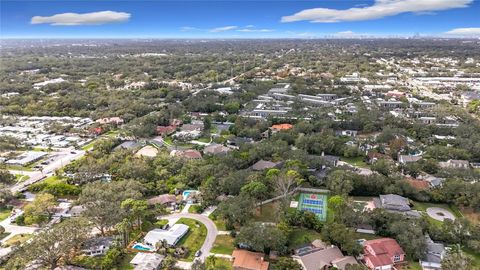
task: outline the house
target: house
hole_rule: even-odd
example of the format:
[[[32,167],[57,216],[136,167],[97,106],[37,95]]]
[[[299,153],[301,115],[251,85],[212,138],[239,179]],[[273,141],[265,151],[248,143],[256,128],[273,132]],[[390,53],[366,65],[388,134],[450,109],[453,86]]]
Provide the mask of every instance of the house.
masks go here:
[[[418,156],[404,155],[399,155],[398,158],[399,163],[403,164],[412,163],[416,162],[422,159],[422,156]]]
[[[344,256],[338,247],[334,246],[322,247],[317,248],[312,246],[312,249],[304,248],[307,251],[293,256],[293,259],[297,261],[301,265],[304,270],[326,270],[335,267],[340,270],[344,270],[347,265],[353,265],[359,263],[353,257],[349,256]]]
[[[280,124],[272,125],[269,129],[262,133],[262,137],[264,138],[268,138],[271,135],[281,131],[285,131],[293,128],[293,125],[286,123],[282,124]]]
[[[184,224],[175,224],[167,230],[158,229],[154,229],[150,231],[145,235],[144,239],[144,243],[152,248],[156,248],[157,243],[162,241],[166,241],[169,246],[175,246],[182,237],[189,231],[189,227]]]
[[[163,205],[169,207],[174,206],[176,203],[176,197],[175,195],[167,194],[163,194],[154,197],[147,200],[147,203],[150,205],[156,205],[158,204]]]
[[[430,237],[427,234],[426,239],[426,249],[425,256],[419,261],[421,266],[423,270],[441,270],[442,268],[442,261],[444,258],[446,254],[446,250],[444,245],[440,243],[436,243],[432,241]]]
[[[155,253],[146,253],[138,252],[130,262],[134,267],[134,270],[156,270],[160,269],[161,264],[163,260],[165,257],[162,255]]]
[[[259,161],[252,165],[250,168],[255,171],[261,171],[273,168],[275,168],[281,163],[270,162],[272,161],[259,160]]]
[[[199,151],[191,149],[187,150],[173,150],[170,154],[170,155],[187,159],[201,159],[202,157],[201,153]]]
[[[227,140],[227,145],[233,147],[233,148],[237,148],[242,145],[245,144],[249,143],[253,143],[253,139],[244,137],[234,137]]]
[[[388,194],[386,195],[380,195],[379,198],[374,198],[373,202],[374,200],[375,207],[389,210],[398,211],[409,211],[411,210],[409,201],[408,199],[398,195],[394,194]]]
[[[142,145],[140,143],[135,141],[130,140],[122,143],[114,148],[114,151],[117,151],[123,149],[133,149]]]
[[[168,126],[157,126],[156,130],[157,134],[163,137],[167,136],[175,132],[176,130],[176,126],[170,125]]]
[[[369,269],[376,270],[387,270],[394,269],[394,265],[398,264],[404,261],[405,257],[405,253],[395,239],[389,238],[380,238],[382,239],[369,240],[364,242],[364,260],[366,265]]]
[[[465,160],[451,160],[451,159],[445,162],[439,162],[439,166],[442,168],[459,169],[467,169],[471,166],[470,165],[469,161]]]
[[[268,270],[269,266],[269,262],[264,260],[264,254],[241,249],[235,249],[232,254],[233,260],[233,270]]]
[[[231,149],[220,144],[212,144],[210,145],[205,147],[203,151],[205,155],[206,154],[218,156],[222,156],[227,154]]]
[[[114,241],[113,237],[99,237],[97,238],[92,238],[85,241],[82,245],[82,251],[85,255],[93,257],[94,256],[100,256],[105,255],[106,252],[110,249],[114,242]]]

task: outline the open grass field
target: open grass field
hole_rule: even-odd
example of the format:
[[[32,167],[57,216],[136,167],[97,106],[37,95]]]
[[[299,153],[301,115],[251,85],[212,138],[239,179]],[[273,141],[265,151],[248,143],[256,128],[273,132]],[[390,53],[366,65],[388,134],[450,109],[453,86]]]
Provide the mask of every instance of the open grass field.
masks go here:
[[[231,261],[227,259],[223,258],[207,258],[206,263],[207,270],[208,269],[218,269],[233,270],[233,266]]]
[[[0,209],[0,221],[2,221],[9,217],[11,213],[11,210],[10,209],[6,209],[2,208],[4,209]]]
[[[362,168],[369,168],[369,165],[364,161],[364,157],[341,157],[340,160],[354,166]]]
[[[462,250],[466,253],[467,256],[471,258],[473,266],[475,267],[480,267],[480,251],[476,251],[471,249],[469,249],[466,248]],[[478,268],[474,268],[476,269]]]
[[[213,247],[211,251],[212,253],[223,254],[231,255],[235,247],[234,244],[234,238],[233,238],[229,235],[218,235],[214,243]]]
[[[31,234],[18,234],[7,240],[4,244],[4,246],[17,246],[29,240],[32,236]]]
[[[185,218],[181,218],[177,223],[182,224],[189,226],[189,231],[179,242],[176,246],[184,246],[189,249],[187,257],[183,260],[189,261],[193,261],[194,257],[196,251],[200,249],[204,242],[207,234],[207,229],[203,224],[192,219]]]

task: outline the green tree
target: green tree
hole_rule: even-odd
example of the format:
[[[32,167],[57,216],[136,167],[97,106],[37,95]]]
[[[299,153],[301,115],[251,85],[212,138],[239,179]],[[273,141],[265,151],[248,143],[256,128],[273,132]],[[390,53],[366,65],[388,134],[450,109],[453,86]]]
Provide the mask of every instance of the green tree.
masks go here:
[[[35,198],[33,202],[25,206],[24,210],[25,222],[27,225],[36,224],[42,224],[48,221],[51,217],[55,211],[56,201],[54,196],[48,193],[39,193]]]
[[[6,269],[18,269],[16,265],[24,265],[33,261],[34,261],[46,266],[48,268],[53,270],[58,266],[60,262],[67,262],[71,260],[71,256],[74,256],[88,236],[91,229],[86,220],[79,218],[73,218],[64,221],[50,229],[42,231],[33,237],[31,242],[27,245],[23,245],[15,256],[8,263]]]
[[[301,270],[303,269],[301,265],[296,261],[291,258],[287,257],[282,257],[274,264],[273,269],[276,270]]]
[[[137,182],[131,181],[120,181],[118,182],[112,182],[108,183],[96,182],[88,184],[84,187],[78,201],[79,204],[85,206],[85,211],[81,214],[88,218],[104,236],[108,228],[111,228],[121,221],[122,221],[125,216],[125,211],[121,207],[121,203],[128,198],[138,199],[142,196],[140,191],[141,187]]]
[[[257,223],[253,223],[242,227],[240,231],[235,240],[236,245],[243,244],[247,245],[252,249],[256,251],[267,253],[267,254],[271,251],[277,251],[283,254],[286,250],[287,238],[283,231],[275,227],[261,224]]]
[[[328,175],[327,180],[327,188],[335,195],[347,196],[353,189],[353,183],[351,173],[348,172],[344,170],[336,170],[334,171]]]

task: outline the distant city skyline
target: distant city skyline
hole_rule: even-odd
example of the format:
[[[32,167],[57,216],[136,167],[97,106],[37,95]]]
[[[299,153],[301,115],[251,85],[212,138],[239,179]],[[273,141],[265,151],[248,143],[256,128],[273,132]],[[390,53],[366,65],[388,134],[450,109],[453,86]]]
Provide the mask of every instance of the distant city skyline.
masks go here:
[[[480,3],[476,0],[388,0],[366,1],[362,0],[346,1],[292,1],[288,0],[278,1],[269,0],[257,1],[204,1],[200,0],[188,1],[67,1],[20,0],[11,1],[2,1],[0,34],[2,38],[199,38],[326,38],[391,37],[427,36],[436,37],[480,37]]]

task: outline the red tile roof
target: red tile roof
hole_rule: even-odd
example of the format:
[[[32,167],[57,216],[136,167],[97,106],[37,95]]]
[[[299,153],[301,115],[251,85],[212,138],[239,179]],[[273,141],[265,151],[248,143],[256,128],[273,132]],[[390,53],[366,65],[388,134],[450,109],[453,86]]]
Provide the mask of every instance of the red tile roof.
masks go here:
[[[276,125],[272,125],[272,127],[270,128],[277,130],[287,130],[293,128],[293,125],[289,124],[278,124]]]
[[[396,240],[389,238],[380,238],[382,239],[369,240],[364,243],[365,249],[364,248],[365,255],[365,259],[370,261],[375,267],[385,265],[390,265],[394,264],[392,258],[396,255],[404,255],[405,253]],[[369,252],[368,248],[369,248],[374,252],[372,253]]]
[[[268,262],[264,261],[264,254],[260,253],[252,252],[245,250],[239,249],[235,249],[233,252],[232,257],[234,258],[233,267],[236,268],[246,269],[253,270],[268,270],[269,264]]]

